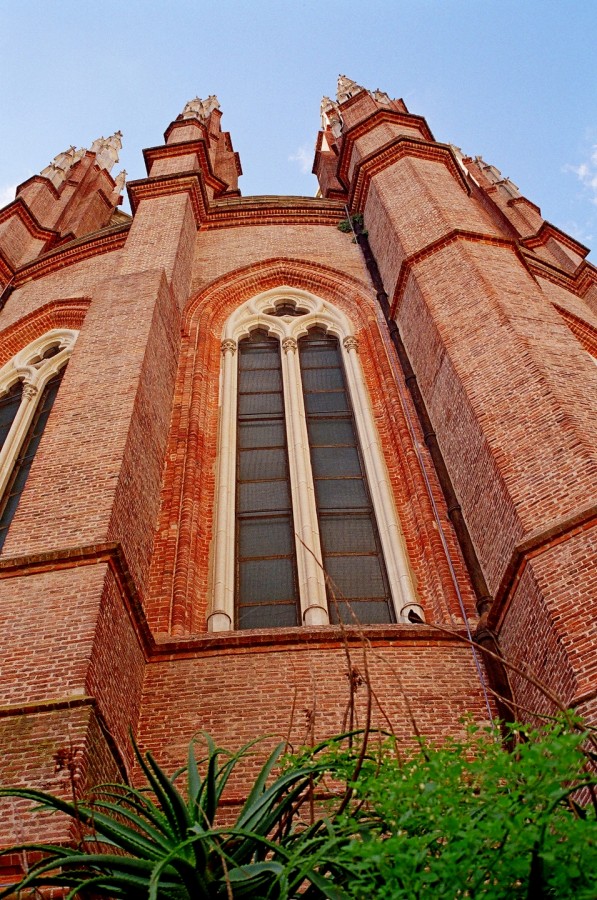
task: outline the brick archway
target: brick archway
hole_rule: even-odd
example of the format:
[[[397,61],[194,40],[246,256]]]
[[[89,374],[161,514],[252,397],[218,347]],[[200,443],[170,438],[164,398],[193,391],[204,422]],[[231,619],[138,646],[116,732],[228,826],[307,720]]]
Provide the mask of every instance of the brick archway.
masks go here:
[[[366,284],[329,267],[307,261],[274,258],[232,272],[208,286],[190,300],[183,315],[183,337],[162,493],[162,509],[155,542],[147,610],[150,623],[155,633],[185,635],[205,631],[215,486],[215,468],[218,434],[218,397],[221,335],[226,320],[236,308],[255,295],[283,286],[305,290],[337,306],[352,322],[361,346],[361,356],[374,418],[388,452],[387,461],[397,504],[410,547],[416,548],[413,558],[415,577],[435,619],[447,621],[454,604],[438,538],[433,526],[420,470],[412,454],[412,443],[406,424],[372,292]]]

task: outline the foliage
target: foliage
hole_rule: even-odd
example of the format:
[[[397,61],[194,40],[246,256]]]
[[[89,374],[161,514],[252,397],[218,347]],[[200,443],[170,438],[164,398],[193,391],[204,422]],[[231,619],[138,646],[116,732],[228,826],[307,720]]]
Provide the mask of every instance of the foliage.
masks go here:
[[[456,897],[596,899],[597,895],[597,807],[582,808],[575,800],[584,784],[585,800],[596,783],[594,768],[581,748],[587,734],[570,728],[563,718],[540,733],[520,727],[513,729],[518,744],[511,754],[488,731],[469,726],[466,740],[447,739],[440,747],[421,746],[419,751],[404,763],[390,745],[380,757],[367,759],[354,783],[353,811],[344,824],[359,838],[343,844],[337,861],[352,873],[345,895],[356,900],[397,900],[401,898],[428,898],[452,900]],[[347,758],[344,765],[347,773],[352,763]]]
[[[223,792],[238,763],[246,757],[252,744],[233,754],[220,750],[207,735],[207,755],[197,763],[194,742],[189,746],[185,793],[180,792],[175,782],[181,773],[168,777],[149,752],[142,756],[135,744],[135,753],[148,785],[144,790],[111,783],[97,787],[90,803],[70,803],[52,795],[24,788],[0,789],[0,795],[25,798],[38,802],[42,808],[59,811],[73,818],[81,837],[77,847],[31,844],[6,851],[38,851],[44,855],[17,887],[21,889],[60,886],[70,889],[67,897],[105,896],[162,900],[294,896],[299,885],[317,885],[316,897],[337,898],[338,894],[317,871],[321,850],[334,846],[335,834],[332,825],[321,821],[301,829],[293,829],[302,801],[323,773],[322,765],[312,760],[284,771],[268,786],[267,782],[286,745],[280,744],[264,763],[233,825],[217,825]],[[16,888],[0,891],[0,898],[9,896]]]
[[[343,219],[338,223],[337,228],[343,233],[350,233],[354,230],[358,232],[362,231],[362,228],[364,221],[362,214],[355,214],[349,218]]]
[[[232,755],[216,747],[207,736],[207,755],[197,763],[194,742],[190,745],[184,793],[176,785],[179,773],[169,779],[151,755],[136,754],[148,784],[144,791],[112,784],[95,789],[93,801],[74,805],[30,789],[4,789],[0,792],[39,801],[43,807],[65,811],[85,832],[76,848],[30,845],[44,854],[19,887],[67,886],[71,896],[104,896],[166,900],[182,898],[291,898],[343,900],[477,897],[500,898],[574,898],[585,900],[597,897],[597,806],[579,806],[579,789],[587,799],[596,783],[591,755],[586,750],[587,734],[565,716],[540,731],[515,727],[515,752],[507,752],[492,733],[469,724],[465,737],[433,746],[422,741],[407,758],[397,743],[375,733],[342,735],[281,761],[283,745],[275,749],[261,769],[233,825],[220,825],[222,793],[239,762],[247,757],[249,746]]]

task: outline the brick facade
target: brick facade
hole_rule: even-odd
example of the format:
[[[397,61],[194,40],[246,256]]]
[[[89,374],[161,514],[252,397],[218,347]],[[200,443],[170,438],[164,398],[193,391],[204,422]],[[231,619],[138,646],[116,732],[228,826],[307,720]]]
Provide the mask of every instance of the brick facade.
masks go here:
[[[542,219],[539,211],[493,168],[435,140],[424,119],[408,112],[404,104],[345,81],[317,143],[314,168],[321,182],[319,198],[239,197],[240,164],[217,108],[178,117],[167,130],[164,144],[144,151],[149,177],[129,184],[133,219],[114,211],[119,189],[97,150],[84,153],[67,169],[31,178],[0,214],[0,368],[29,343],[54,328],[77,329],[77,341],[0,557],[0,779],[69,792],[68,778],[56,760],[74,752],[80,789],[133,771],[128,730],[172,768],[183,762],[185,744],[201,728],[231,748],[266,733],[304,740],[308,720],[319,738],[342,728],[348,695],[347,652],[360,673],[368,669],[375,694],[374,722],[391,725],[405,743],[412,739],[412,714],[421,732],[437,738],[456,730],[465,711],[483,721],[488,708],[465,628],[489,630],[507,661],[529,671],[565,702],[594,717],[597,692],[597,496],[597,270],[585,261],[586,249]],[[417,599],[426,622],[341,628],[336,626],[208,633],[219,451],[221,339],[228,317],[251,298],[281,287],[301,290],[335,307],[351,324]],[[482,599],[416,409],[390,336],[397,324],[491,602]],[[32,825],[19,804],[0,804],[1,841],[64,836],[58,820]],[[352,234],[337,230],[346,208],[363,218],[384,291]],[[525,713],[550,708],[544,693],[515,671],[510,673],[514,700]],[[356,696],[362,716],[364,688]]]

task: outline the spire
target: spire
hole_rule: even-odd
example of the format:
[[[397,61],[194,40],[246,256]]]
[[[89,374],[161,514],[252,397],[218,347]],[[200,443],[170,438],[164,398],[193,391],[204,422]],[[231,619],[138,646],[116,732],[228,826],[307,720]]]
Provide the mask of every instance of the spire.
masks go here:
[[[126,180],[127,173],[125,169],[124,169],[116,176],[115,181],[116,186],[114,192],[116,194],[119,196],[123,193]]]
[[[49,165],[42,169],[40,174],[50,180],[56,189],[66,178],[67,172],[77,160],[76,153],[75,145],[71,145],[68,149],[56,155]]]
[[[341,136],[343,122],[338,108],[338,104],[325,95],[321,100],[320,111],[322,126],[324,131],[329,127],[336,139]]]
[[[99,167],[106,169],[109,173],[119,158],[119,152],[122,146],[122,132],[116,131],[113,135],[108,138],[100,137],[94,141],[90,151],[96,154],[96,162]]]
[[[356,82],[344,75],[339,75],[337,87],[337,101],[340,105],[351,97],[364,89],[362,86],[357,84]]]
[[[216,95],[210,95],[205,101],[198,97],[187,102],[182,113],[182,118],[197,118],[204,122],[206,122],[213,110],[220,109],[220,105]]]

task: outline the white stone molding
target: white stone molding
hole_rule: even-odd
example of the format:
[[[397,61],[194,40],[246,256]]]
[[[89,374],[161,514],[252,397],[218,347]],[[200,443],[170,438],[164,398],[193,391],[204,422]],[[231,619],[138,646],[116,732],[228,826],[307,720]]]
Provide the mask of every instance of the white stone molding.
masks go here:
[[[222,384],[217,477],[215,503],[216,513],[214,542],[213,597],[211,611],[208,617],[208,630],[214,632],[231,630],[234,626],[235,523],[237,383],[237,367],[235,359],[237,343],[234,339],[226,338],[221,342],[222,364]]]
[[[213,574],[213,597],[208,621],[210,632],[234,629],[236,419],[237,401],[237,367],[234,353],[238,342],[260,327],[280,341],[282,351],[282,371],[289,464],[302,621],[308,625],[328,624],[329,618],[312,472],[298,352],[298,341],[311,327],[320,326],[339,339],[354,417],[381,542],[397,621],[405,623],[410,608],[420,608],[414,586],[404,540],[395,507],[390,481],[373,417],[358,353],[358,341],[348,318],[331,304],[303,290],[284,286],[267,291],[244,303],[228,318],[222,337],[222,371]],[[282,301],[291,301],[308,312],[301,316],[279,317],[266,313]]]
[[[53,329],[33,341],[20,351],[0,369],[0,396],[7,392],[18,381],[24,382],[21,402],[3,446],[0,450],[0,498],[4,494],[13,468],[28,431],[44,388],[48,381],[62,369],[71,355],[79,332],[68,329]],[[45,353],[53,347],[59,348],[58,353],[47,359],[43,358]]]
[[[282,343],[284,351],[282,366],[289,465],[301,612],[303,623],[310,625],[329,625],[325,580],[320,542],[312,471],[302,391],[300,367],[298,356],[298,345],[295,338],[285,338]]]

